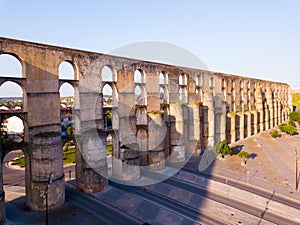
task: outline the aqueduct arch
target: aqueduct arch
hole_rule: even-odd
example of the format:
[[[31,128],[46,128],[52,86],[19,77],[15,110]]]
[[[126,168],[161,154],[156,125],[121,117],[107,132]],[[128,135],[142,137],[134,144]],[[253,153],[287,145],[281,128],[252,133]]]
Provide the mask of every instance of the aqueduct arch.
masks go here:
[[[45,205],[39,194],[44,191],[51,172],[54,176],[49,193],[50,208],[55,208],[64,203],[65,193],[61,150],[59,89],[64,82],[68,82],[74,87],[76,99],[73,113],[75,120],[75,134],[78,141],[77,168],[77,187],[84,192],[94,192],[104,190],[107,186],[106,132],[104,128],[103,103],[103,94],[99,91],[107,82],[117,93],[115,97],[118,104],[113,106],[113,123],[114,139],[117,150],[114,149],[114,158],[120,163],[114,172],[122,179],[129,179],[138,176],[139,172],[134,166],[142,162],[154,170],[162,169],[164,165],[161,161],[179,162],[184,161],[185,157],[195,153],[195,149],[212,148],[217,141],[225,139],[230,142],[240,140],[273,127],[285,120],[291,109],[291,92],[288,84],[255,79],[189,68],[180,67],[108,55],[4,38],[0,38],[0,54],[7,53],[15,55],[22,63],[23,78],[0,77],[0,83],[8,80],[21,84],[26,93],[27,107],[22,113],[28,123],[28,154],[31,160],[26,184],[27,205],[36,210],[43,210]],[[59,79],[58,68],[62,61],[71,62],[75,72],[74,80]],[[141,105],[136,105],[135,88],[139,84],[146,99]],[[106,65],[111,69],[113,77],[109,80],[102,81],[102,70]],[[148,143],[143,145],[143,154],[140,154],[138,139],[143,139],[145,135]],[[134,82],[135,70],[142,71],[142,78],[140,82]],[[4,190],[0,188],[0,204],[4,204]],[[167,97],[161,102],[161,87]],[[4,213],[1,206],[0,222],[4,221]],[[164,82],[160,81],[159,76],[163,70]],[[125,171],[134,171],[129,178]],[[45,98],[48,102],[45,108]],[[120,150],[125,146],[125,151]]]

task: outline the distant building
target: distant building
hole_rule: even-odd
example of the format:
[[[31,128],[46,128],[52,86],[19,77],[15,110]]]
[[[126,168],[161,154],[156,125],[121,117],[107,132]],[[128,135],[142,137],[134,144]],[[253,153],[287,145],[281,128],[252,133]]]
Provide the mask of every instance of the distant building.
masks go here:
[[[61,122],[61,125],[63,129],[64,129],[68,128],[66,127],[70,125],[73,126],[74,124],[73,115],[70,113],[66,113],[63,118]]]

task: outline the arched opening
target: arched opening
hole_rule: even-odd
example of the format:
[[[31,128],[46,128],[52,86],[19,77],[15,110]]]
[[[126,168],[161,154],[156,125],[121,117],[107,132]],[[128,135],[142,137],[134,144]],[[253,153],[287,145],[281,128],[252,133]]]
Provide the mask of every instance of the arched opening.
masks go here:
[[[76,72],[75,67],[71,62],[67,61],[64,61],[60,63],[58,71],[59,73],[59,79],[60,79],[77,80],[77,76]]]
[[[60,106],[61,128],[61,133],[62,139],[64,144],[62,149],[63,153],[64,172],[66,176],[66,181],[76,178],[75,162],[76,164],[76,140],[74,136],[75,126],[74,117],[72,111],[74,107],[75,99],[74,89],[72,85],[66,82],[62,84],[59,90],[60,94]]]
[[[61,126],[61,132],[62,138],[66,138],[68,135],[70,138],[71,133],[73,133],[74,127],[74,121],[72,113],[72,109],[74,108],[75,97],[74,96],[74,88],[68,83],[64,83],[60,88],[59,93],[60,91],[60,106]],[[68,143],[69,147],[72,143]],[[72,139],[74,141],[75,141],[73,137]],[[70,128],[71,129],[73,130],[71,132]]]
[[[101,73],[102,77],[102,81],[105,82],[116,82],[117,80],[116,74],[113,68],[113,67],[107,65],[103,67]]]
[[[135,95],[135,103],[136,105],[140,105],[142,102],[142,91],[140,87],[141,86],[136,86],[134,91]]]
[[[188,102],[187,101],[187,82],[186,75],[184,74],[180,74],[178,82],[179,86],[179,101],[183,102],[184,103]]]
[[[226,83],[225,79],[222,79],[222,92],[224,100],[225,102],[227,100],[226,87]]]
[[[64,83],[60,88],[59,90],[60,94],[60,100],[61,108],[73,108],[74,106],[75,98],[75,94],[74,89],[72,85],[68,83]]]
[[[13,82],[9,81],[7,81],[0,86],[0,110],[24,110],[24,98],[23,90],[21,86]]]
[[[160,87],[160,101],[162,105],[164,103],[166,98],[165,99],[165,95],[163,87]]]
[[[104,130],[109,130],[113,129],[112,126],[113,115],[112,110],[114,103],[113,95],[113,91],[112,87],[108,84],[105,84],[102,90],[103,96],[103,112],[104,126]]]
[[[163,73],[161,72],[160,71],[159,79],[159,83],[160,85],[164,85],[165,83],[165,78]]]
[[[136,71],[135,69],[134,76],[134,83],[139,84],[145,84],[146,80],[145,79],[145,75],[143,70],[141,69],[137,69]]]
[[[203,79],[202,75],[197,75],[196,78],[195,82],[196,86],[200,86],[200,88],[203,84]]]
[[[159,78],[160,96],[160,103],[163,104],[167,104],[169,103],[168,92],[168,77],[167,73],[164,72],[160,72]]]
[[[1,176],[3,176],[3,189],[2,188],[2,181],[0,184],[0,192],[3,190],[5,191],[5,202],[9,202],[21,197],[25,196],[25,172],[26,160],[24,145],[24,125],[23,120],[16,116],[12,116],[2,121],[0,127],[0,150],[4,155],[3,164],[0,163],[2,172]]]
[[[179,79],[179,85],[181,86],[186,85],[186,81],[185,76],[184,74],[180,74]]]
[[[179,99],[182,103],[184,98],[183,93],[183,89],[181,88],[179,88]]]
[[[5,77],[16,77],[21,78],[23,77],[22,68],[21,62],[15,56],[8,54],[1,54],[0,57],[0,76]]]
[[[215,81],[213,77],[212,76],[209,80],[209,84],[210,88],[214,88],[215,86]]]

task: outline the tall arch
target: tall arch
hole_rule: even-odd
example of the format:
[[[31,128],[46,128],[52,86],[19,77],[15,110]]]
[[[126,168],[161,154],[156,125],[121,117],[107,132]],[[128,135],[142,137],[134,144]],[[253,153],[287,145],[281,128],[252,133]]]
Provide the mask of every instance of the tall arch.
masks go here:
[[[3,53],[1,54],[0,55],[0,76],[5,77],[15,77],[20,78],[25,77],[25,67],[22,59],[16,55],[12,53]]]
[[[183,73],[182,72],[179,76],[178,80],[179,90],[178,89],[179,95],[179,101],[184,102],[182,103],[187,103],[188,99],[187,92],[187,75]]]
[[[27,101],[25,89],[19,84],[15,82],[10,81],[6,81],[0,85],[0,97],[3,101],[0,102],[0,110],[19,110],[26,111],[27,107]]]
[[[146,82],[146,77],[145,72],[141,69],[136,69],[134,73],[134,83],[139,84],[145,84]]]
[[[109,65],[105,65],[102,69],[101,73],[102,81],[103,82],[117,82],[117,74],[113,66]]]
[[[167,73],[163,71],[164,72],[160,72],[159,79],[159,84],[160,100],[161,104],[169,104],[169,100],[168,85],[169,81],[168,83],[168,75]]]
[[[71,61],[67,60],[60,62],[58,69],[59,79],[70,80],[78,80],[78,71],[77,66]]]

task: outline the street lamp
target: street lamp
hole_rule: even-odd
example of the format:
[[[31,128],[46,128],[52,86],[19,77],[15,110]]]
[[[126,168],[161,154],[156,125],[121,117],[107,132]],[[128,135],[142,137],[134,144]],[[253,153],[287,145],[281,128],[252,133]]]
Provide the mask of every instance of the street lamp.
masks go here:
[[[208,165],[208,159],[209,161],[208,156],[208,136],[204,136],[205,142],[205,146],[206,160],[206,165]]]
[[[51,182],[52,184],[53,178],[53,173],[51,172],[49,176],[48,184],[47,184],[45,192],[43,197],[46,201],[46,225],[48,225],[48,190],[50,186]]]
[[[299,159],[298,153],[296,147],[295,149],[295,168],[296,172],[295,176],[296,182],[296,192],[298,189],[298,184],[299,176],[298,167],[299,161],[298,163]]]
[[[299,159],[298,153],[296,147],[295,149],[295,155],[296,159],[295,163],[296,167],[295,169],[296,171],[296,192],[298,189],[298,184],[299,176],[299,172],[297,171],[299,171],[298,167],[299,161],[298,163]]]

